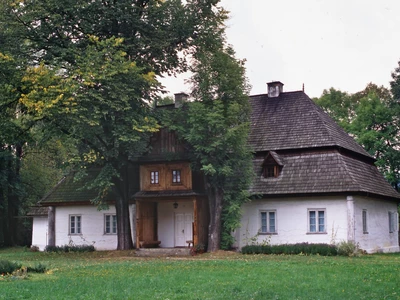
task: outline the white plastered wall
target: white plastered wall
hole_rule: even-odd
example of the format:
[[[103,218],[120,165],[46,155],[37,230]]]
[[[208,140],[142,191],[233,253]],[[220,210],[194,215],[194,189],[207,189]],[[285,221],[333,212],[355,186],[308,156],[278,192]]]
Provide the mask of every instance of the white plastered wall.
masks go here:
[[[34,218],[33,216],[32,235],[32,246],[36,246],[39,247],[39,250],[42,251],[44,250],[47,244],[48,232],[48,220],[47,216],[39,217],[40,216],[35,216]]]
[[[158,204],[158,238],[161,242],[160,247],[175,247],[175,213],[184,213],[193,214],[193,202],[178,202],[178,207],[175,209],[173,206],[173,202],[166,202]]]
[[[379,252],[398,252],[399,250],[398,231],[390,233],[389,230],[389,211],[393,212],[397,212],[397,204],[393,201],[362,197],[354,197],[355,215],[355,242],[359,244],[360,248],[370,253]],[[362,213],[363,209],[367,211],[367,233],[363,233]]]
[[[347,239],[347,211],[346,198],[342,196],[334,197],[292,198],[261,199],[244,204],[242,217],[241,226],[236,232],[240,248],[251,243],[251,239],[255,237],[258,243],[262,243],[265,240],[272,244],[288,244],[305,242],[312,243],[330,243]],[[308,209],[325,209],[326,233],[308,233]],[[276,224],[277,234],[267,235],[257,235],[261,226],[260,211],[271,210],[276,211]]]
[[[76,245],[93,245],[98,250],[115,250],[117,247],[117,234],[104,234],[104,214],[115,214],[115,206],[110,205],[108,210],[104,210],[98,211],[96,206],[90,205],[87,206],[62,206],[56,207],[55,219],[56,241],[56,245],[60,246],[68,244],[71,242]],[[69,215],[81,215],[81,225],[82,233],[78,235],[69,235]],[[133,210],[133,205],[129,206],[131,224],[133,224],[132,214]]]
[[[259,199],[243,205],[241,227],[236,230],[235,237],[239,248],[251,243],[254,236],[257,243],[267,241],[271,244],[288,244],[304,242],[313,243],[338,243],[342,241],[347,241],[350,237],[354,238],[354,242],[358,244],[360,248],[370,253],[377,252],[394,252],[400,251],[398,241],[398,232],[389,233],[388,211],[397,211],[397,204],[392,201],[354,196],[330,196],[332,197]],[[308,233],[308,209],[326,209],[326,234],[314,234]],[[277,234],[269,235],[257,235],[261,225],[260,211],[275,210]],[[362,221],[362,209],[368,210],[368,234],[363,234]],[[355,217],[349,217],[349,207],[348,198],[355,204],[350,203],[351,213]],[[348,222],[354,222],[352,226]]]

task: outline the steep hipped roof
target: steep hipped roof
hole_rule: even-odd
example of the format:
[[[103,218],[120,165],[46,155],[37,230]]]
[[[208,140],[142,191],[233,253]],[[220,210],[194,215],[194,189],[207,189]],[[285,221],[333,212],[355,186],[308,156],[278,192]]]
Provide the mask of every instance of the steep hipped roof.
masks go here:
[[[321,193],[341,193],[345,192],[378,195],[391,198],[400,198],[400,194],[393,189],[379,172],[375,166],[356,159],[343,155],[334,149],[332,152],[303,152],[288,154],[281,154],[280,157],[284,166],[281,171],[280,175],[276,178],[264,178],[262,175],[262,168],[263,158],[258,158],[253,160],[254,168],[256,175],[250,190],[253,194],[274,195],[293,195]]]
[[[251,191],[256,194],[273,195],[291,195],[325,193],[354,193],[371,194],[388,198],[400,198],[400,194],[393,189],[373,163],[374,159],[301,90],[296,92],[280,93],[278,97],[268,97],[268,94],[249,97],[252,107],[250,143],[255,151],[257,157],[254,161],[254,168],[256,175]],[[265,158],[260,154],[269,155],[276,152],[283,166],[278,178],[263,178],[262,173],[262,165]]]
[[[251,96],[250,101],[252,107],[250,144],[255,152],[265,151],[291,149],[298,149],[322,147],[340,147],[370,158],[372,157],[359,145],[319,107],[302,91],[281,93],[278,97],[269,98],[267,94]]]

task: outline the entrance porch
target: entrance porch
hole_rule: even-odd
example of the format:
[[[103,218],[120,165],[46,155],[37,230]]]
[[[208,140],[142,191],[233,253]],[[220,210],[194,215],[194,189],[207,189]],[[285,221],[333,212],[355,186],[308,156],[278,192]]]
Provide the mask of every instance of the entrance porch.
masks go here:
[[[142,193],[136,196],[136,244],[138,248],[189,248],[194,245],[200,244],[207,245],[209,216],[207,197],[196,195],[184,196],[178,195],[164,197],[162,193]]]

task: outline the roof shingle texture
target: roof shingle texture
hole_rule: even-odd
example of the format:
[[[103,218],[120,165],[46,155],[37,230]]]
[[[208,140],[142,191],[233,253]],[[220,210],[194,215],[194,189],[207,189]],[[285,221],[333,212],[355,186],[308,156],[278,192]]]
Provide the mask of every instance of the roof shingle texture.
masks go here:
[[[252,107],[251,126],[251,133],[249,139],[250,144],[256,152],[263,151],[325,147],[338,146],[366,156],[371,157],[363,148],[338,125],[302,91],[282,93],[277,98],[269,98],[267,94],[263,95],[250,96],[250,102]]]
[[[302,194],[317,193],[341,193],[343,192],[368,193],[387,197],[400,198],[400,194],[393,189],[379,172],[375,166],[363,162],[357,159],[345,156],[336,151],[329,153],[319,153],[293,154],[279,155],[284,165],[279,177],[275,178],[264,178],[262,175],[262,158],[253,160],[254,169],[256,174],[250,191],[255,194],[274,195]]]
[[[88,176],[78,181],[74,180],[74,175],[73,173],[65,177],[40,201],[40,205],[45,205],[48,203],[53,203],[78,202],[86,202],[95,199],[98,194],[95,190],[89,190],[83,188],[86,183],[93,179],[97,176],[98,172],[97,170],[93,170],[88,172]],[[112,193],[108,193],[108,194],[104,200],[107,201],[116,200]]]

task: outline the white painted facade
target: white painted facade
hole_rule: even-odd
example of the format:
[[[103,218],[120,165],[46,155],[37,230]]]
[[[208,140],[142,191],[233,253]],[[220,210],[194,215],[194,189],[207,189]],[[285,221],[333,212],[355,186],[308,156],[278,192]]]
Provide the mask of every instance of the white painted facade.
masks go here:
[[[40,251],[44,250],[48,242],[48,218],[45,216],[35,216],[34,218],[33,216],[32,235],[32,245],[38,247]]]
[[[255,241],[260,244],[266,241],[271,244],[314,243],[325,243],[329,244],[352,240],[362,249],[369,253],[380,252],[400,252],[399,246],[397,221],[394,233],[389,231],[389,212],[397,212],[397,204],[393,201],[357,196],[324,196],[317,197],[301,197],[266,199],[254,200],[243,205],[241,225],[235,232],[236,246],[240,248]],[[105,214],[115,214],[115,206],[110,206],[108,210],[98,211],[95,206],[88,205],[86,206],[60,206],[55,208],[55,215],[56,245],[60,246],[72,243],[76,245],[94,245],[97,250],[115,250],[117,246],[117,234],[105,234]],[[178,207],[174,208],[173,203],[169,202],[158,203],[158,237],[161,242],[160,247],[169,247],[186,246],[186,240],[190,240],[192,235],[193,207],[193,202],[178,202]],[[48,219],[44,217],[34,217],[33,223],[32,244],[43,251],[48,241]],[[309,233],[309,210],[325,210],[325,231],[321,233]],[[276,234],[263,234],[259,233],[261,226],[261,212],[274,211],[276,219]],[[81,216],[81,234],[70,234],[70,215]],[[367,232],[363,232],[363,210],[367,212]],[[133,225],[135,206],[130,204],[131,225]],[[177,216],[185,218],[182,225],[177,224]],[[182,231],[186,233],[182,236],[178,236]],[[133,238],[136,233],[132,232]]]
[[[378,199],[379,200],[362,197],[355,197],[355,241],[359,244],[360,248],[370,253],[379,252],[399,252],[398,229],[397,203]],[[389,232],[389,212],[393,212],[396,213],[395,232]],[[367,216],[367,233],[363,233],[362,214],[362,210],[366,210]]]
[[[105,215],[115,214],[115,206],[110,205],[108,210],[103,210],[99,211],[95,205],[88,205],[86,206],[59,206],[55,207],[55,242],[56,246],[61,246],[70,244],[77,245],[93,245],[96,250],[115,250],[117,247],[117,234],[105,234]],[[47,226],[48,222],[47,218],[43,218],[35,217],[33,224],[33,236],[32,245],[38,246],[43,251],[48,242],[47,233]],[[70,234],[70,215],[81,216],[81,234]],[[133,225],[134,204],[129,206],[130,212],[131,225]],[[132,236],[135,234],[132,231]]]
[[[175,210],[172,202],[162,202],[158,204],[158,238],[161,242],[160,247],[178,247],[187,246],[186,240],[192,240],[192,233],[193,211],[194,207],[193,202],[189,202],[177,202],[178,206]],[[180,226],[176,222],[177,215],[183,216],[187,220]],[[182,229],[184,231],[183,235],[179,235],[182,233]],[[191,221],[189,219],[191,215]]]
[[[241,227],[235,233],[238,248],[254,242],[261,244],[265,242],[272,244],[289,244],[306,242],[311,243],[324,243],[331,244],[354,239],[355,243],[359,244],[360,248],[370,253],[375,252],[390,252],[399,251],[398,232],[389,233],[389,211],[397,211],[397,203],[373,198],[334,196],[325,197],[318,197],[262,199],[243,204]],[[309,210],[325,210],[325,233],[309,233]],[[262,211],[275,211],[276,225],[276,234],[259,234],[261,226],[261,215]],[[363,233],[362,212],[365,208],[368,213],[368,234]]]

